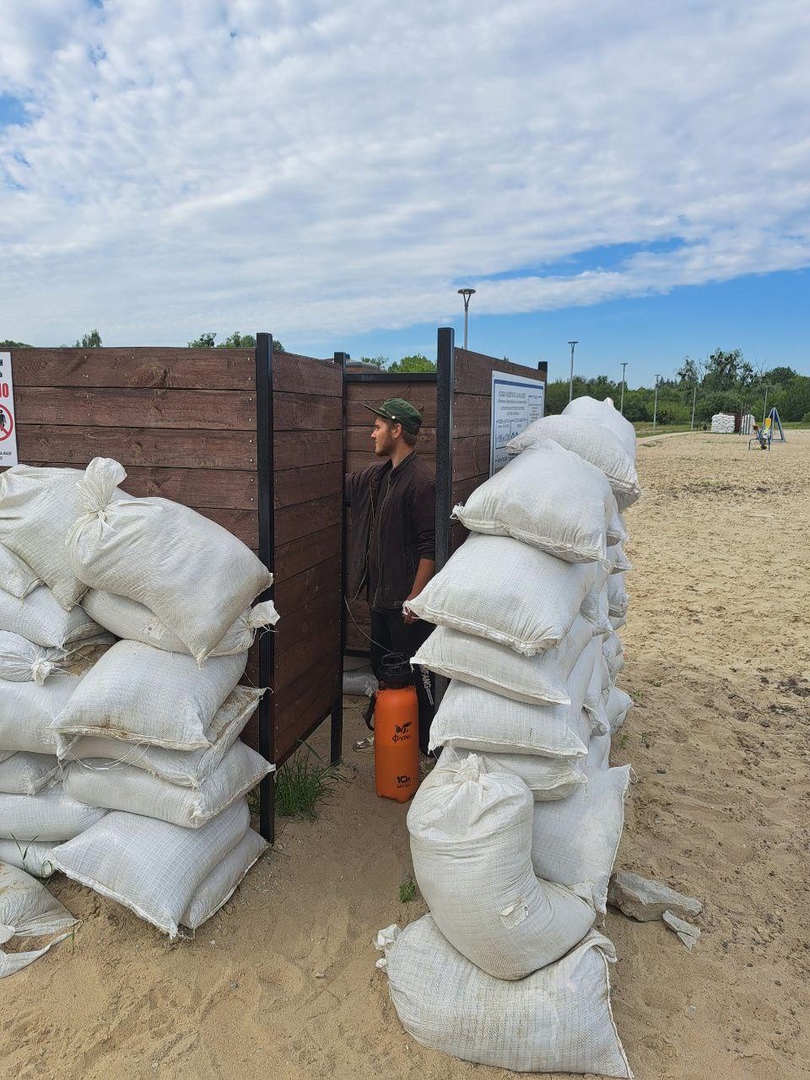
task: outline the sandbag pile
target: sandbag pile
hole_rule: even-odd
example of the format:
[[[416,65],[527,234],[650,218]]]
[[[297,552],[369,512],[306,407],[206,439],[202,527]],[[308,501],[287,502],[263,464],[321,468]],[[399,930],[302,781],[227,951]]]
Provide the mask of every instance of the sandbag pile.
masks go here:
[[[0,762],[0,857],[42,872],[55,868],[127,906],[174,937],[182,926],[197,927],[226,901],[266,845],[251,829],[245,794],[274,767],[238,739],[264,691],[238,685],[256,629],[274,624],[278,617],[271,602],[250,606],[272,582],[272,575],[244,544],[227,531],[181,504],[158,498],[131,498],[118,487],[127,474],[116,461],[97,458],[85,470],[14,467],[0,477],[0,756],[15,753]]]
[[[712,416],[710,432],[715,433],[734,434],[735,430],[735,417],[733,414],[719,413]]]
[[[627,534],[619,512],[639,498],[633,429],[610,404],[579,402],[573,414],[539,420],[507,446],[514,458],[453,513],[472,534],[408,608],[437,627],[411,661],[451,679],[431,728],[431,748],[443,748],[439,761],[414,798],[407,816],[415,875],[431,914],[407,929],[390,949],[386,965],[392,997],[404,1026],[422,1043],[477,1062],[526,1071],[578,1071],[625,1077],[631,1074],[609,1011],[607,965],[614,957],[612,946],[592,926],[606,910],[607,888],[623,826],[630,767],[609,769],[610,736],[622,723],[631,701],[614,683],[624,661],[616,630],[624,621],[627,604],[623,573],[630,568],[622,547]],[[545,1029],[545,1009],[556,1034]]]

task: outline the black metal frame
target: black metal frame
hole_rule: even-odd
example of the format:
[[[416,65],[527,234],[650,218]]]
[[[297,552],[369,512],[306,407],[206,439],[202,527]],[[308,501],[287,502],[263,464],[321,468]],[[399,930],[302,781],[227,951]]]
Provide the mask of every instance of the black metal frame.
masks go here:
[[[273,448],[273,339],[269,333],[258,333],[257,337],[256,358],[257,471],[257,485],[259,536],[259,558],[269,570],[273,572],[274,542],[274,471]],[[267,688],[258,706],[258,724],[259,752],[268,761],[275,762],[275,713],[273,695],[274,657],[274,633],[265,632],[259,636],[259,686]],[[260,834],[271,843],[275,841],[275,778],[273,772],[260,782]],[[274,591],[272,586],[262,595],[261,600],[273,599]]]

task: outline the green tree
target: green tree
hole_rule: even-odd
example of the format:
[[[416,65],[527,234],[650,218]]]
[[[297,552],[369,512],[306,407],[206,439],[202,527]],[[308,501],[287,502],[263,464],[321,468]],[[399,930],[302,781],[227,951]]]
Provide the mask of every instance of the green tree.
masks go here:
[[[385,370],[390,362],[389,358],[381,355],[373,357],[361,356],[360,362],[374,365],[383,370]]]
[[[436,362],[430,360],[422,354],[416,354],[403,357],[389,366],[387,370],[392,373],[407,373],[434,372],[438,369]]]
[[[256,336],[248,334],[242,334],[235,330],[224,342],[216,344],[217,334],[212,332],[203,333],[199,337],[188,342],[188,348],[256,348]],[[273,353],[281,353],[286,351],[280,340],[273,338]]]
[[[92,329],[89,334],[84,334],[81,339],[75,342],[74,347],[86,348],[101,347],[102,343],[102,340],[98,329]]]
[[[0,342],[0,348],[5,350],[13,348],[29,348],[34,347],[27,343],[7,339]]]

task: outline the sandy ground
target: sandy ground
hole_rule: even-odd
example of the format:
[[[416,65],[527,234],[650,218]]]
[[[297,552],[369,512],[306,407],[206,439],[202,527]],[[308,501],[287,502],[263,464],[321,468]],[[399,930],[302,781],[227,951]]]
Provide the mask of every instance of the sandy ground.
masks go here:
[[[637,924],[611,910],[606,925],[621,960],[612,970],[614,1015],[632,1066],[640,1080],[777,1080],[810,1076],[807,866],[810,814],[808,810],[808,715],[810,711],[810,555],[810,433],[792,433],[769,453],[748,450],[744,438],[703,434],[646,441],[639,446],[639,470],[646,495],[627,515],[635,570],[627,579],[632,603],[624,638],[628,663],[619,681],[637,703],[613,749],[613,764],[632,763],[636,774],[617,866],[654,876],[705,902],[701,937],[691,954],[663,924]],[[52,889],[83,922],[74,944],[65,943],[2,985],[0,1076],[88,1080],[111,1077],[225,1078],[267,1074],[279,1079],[495,1080],[512,1074],[461,1062],[422,1048],[403,1032],[388,997],[385,976],[375,969],[374,933],[391,922],[408,923],[425,911],[422,899],[400,904],[399,885],[411,875],[404,807],[374,797],[371,754],[351,751],[352,740],[363,734],[358,699],[347,699],[345,782],[317,822],[281,822],[278,847],[261,861],[229,904],[190,940],[173,946],[131,913],[62,878]]]

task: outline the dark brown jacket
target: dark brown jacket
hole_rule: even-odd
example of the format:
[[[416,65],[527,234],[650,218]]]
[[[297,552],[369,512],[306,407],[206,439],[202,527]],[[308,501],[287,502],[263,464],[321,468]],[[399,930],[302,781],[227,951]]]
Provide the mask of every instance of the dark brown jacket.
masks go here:
[[[348,548],[347,571],[347,593],[352,598],[359,596],[365,587],[370,606],[377,611],[398,610],[411,592],[420,558],[435,560],[435,480],[414,451],[393,470],[390,460],[372,464],[345,477],[345,498],[352,511],[352,525]]]

